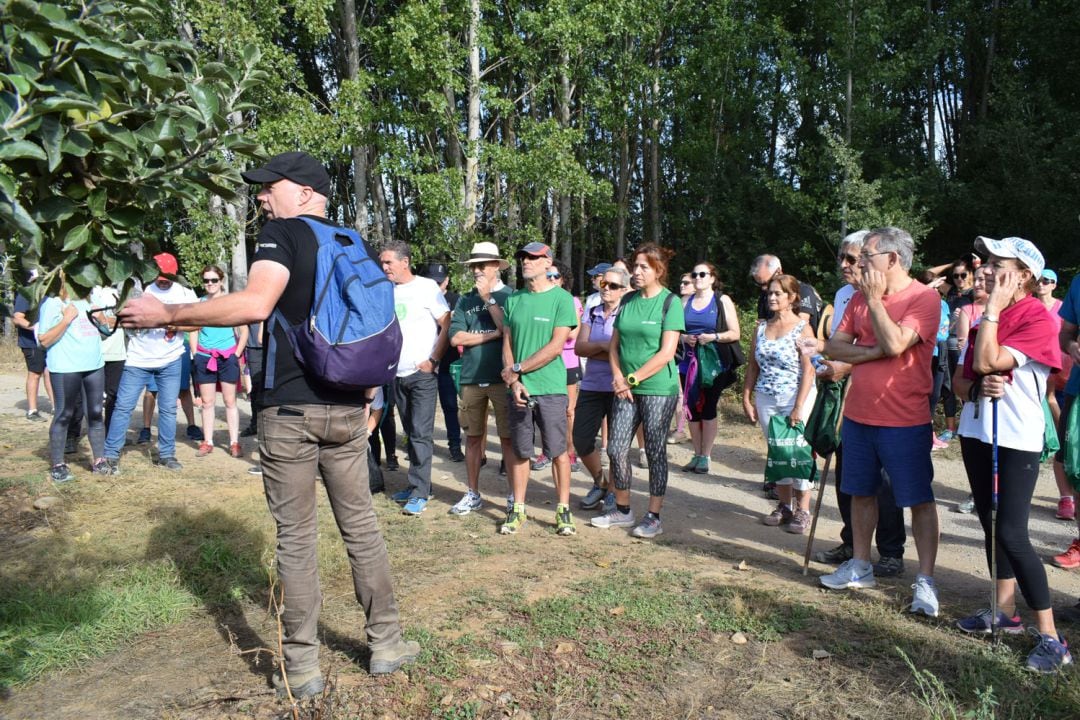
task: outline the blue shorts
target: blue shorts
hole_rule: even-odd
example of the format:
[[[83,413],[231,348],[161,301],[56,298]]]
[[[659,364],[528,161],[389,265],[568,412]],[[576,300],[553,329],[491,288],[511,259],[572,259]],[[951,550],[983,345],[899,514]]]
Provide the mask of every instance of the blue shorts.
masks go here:
[[[181,356],[182,362],[181,366],[180,387],[181,391],[190,389],[191,380],[191,358],[189,352],[185,350]],[[158,391],[155,380],[151,377],[145,388],[150,392],[156,394]]]
[[[934,501],[932,486],[934,472],[931,458],[932,424],[902,427],[883,427],[867,425],[845,418],[842,425],[842,454],[843,469],[841,491],[853,496],[877,496],[882,479],[881,470],[885,470],[890,477],[897,507],[910,507]]]
[[[236,355],[232,355],[227,358],[219,358],[217,364],[217,371],[209,371],[207,367],[211,356],[197,353],[194,359],[194,377],[196,385],[214,385],[219,382],[237,384],[240,378],[240,372],[239,361]]]

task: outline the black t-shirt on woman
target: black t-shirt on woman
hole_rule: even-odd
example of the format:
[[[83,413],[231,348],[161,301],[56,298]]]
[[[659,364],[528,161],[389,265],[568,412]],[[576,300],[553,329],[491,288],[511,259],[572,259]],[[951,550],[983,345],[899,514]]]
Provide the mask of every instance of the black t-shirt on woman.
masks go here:
[[[310,227],[299,218],[269,220],[261,231],[257,241],[253,263],[265,260],[278,263],[290,271],[289,279],[275,309],[280,310],[290,325],[306,321],[309,317],[314,295],[314,282],[318,243]],[[294,356],[292,345],[283,327],[279,325],[274,330],[276,346],[273,388],[264,391],[261,401],[264,407],[296,404],[361,405],[367,402],[365,390],[348,392],[320,385],[318,378],[305,372]],[[264,328],[264,367],[268,368],[270,348],[268,332],[271,324],[268,318]],[[324,218],[307,216],[331,227],[337,226]]]

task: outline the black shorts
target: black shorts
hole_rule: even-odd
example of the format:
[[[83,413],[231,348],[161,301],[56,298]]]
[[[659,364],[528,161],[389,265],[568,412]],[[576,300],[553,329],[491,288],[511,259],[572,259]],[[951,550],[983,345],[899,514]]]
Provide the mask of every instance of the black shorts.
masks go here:
[[[26,367],[28,372],[40,375],[45,371],[45,349],[40,346],[32,348],[20,348],[24,356]]]
[[[566,369],[567,377],[567,386],[578,384],[582,378],[582,374],[580,366],[576,367]]]
[[[211,358],[202,354],[196,354],[194,358],[194,376],[196,385],[211,385],[220,382],[234,384],[238,383],[240,379],[240,372],[239,361],[235,354],[226,358],[218,358],[216,372],[208,370],[207,366]]]

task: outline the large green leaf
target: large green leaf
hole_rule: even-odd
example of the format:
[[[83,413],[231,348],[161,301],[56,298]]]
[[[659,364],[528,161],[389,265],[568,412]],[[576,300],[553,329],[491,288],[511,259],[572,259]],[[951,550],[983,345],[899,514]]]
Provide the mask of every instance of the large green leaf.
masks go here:
[[[66,253],[77,249],[86,243],[90,238],[90,229],[89,225],[79,225],[70,231],[64,238],[64,242],[61,251]]]
[[[39,223],[56,223],[67,219],[74,215],[77,209],[77,204],[67,197],[59,196],[53,196],[45,199],[35,205],[32,209],[32,218]]]
[[[54,115],[49,115],[42,118],[39,132],[48,160],[48,169],[50,173],[55,171],[62,161],[62,152],[61,147],[63,132],[59,119]]]
[[[11,160],[23,158],[28,158],[38,160],[47,160],[46,152],[38,145],[27,140],[16,140],[0,143],[0,160]]]

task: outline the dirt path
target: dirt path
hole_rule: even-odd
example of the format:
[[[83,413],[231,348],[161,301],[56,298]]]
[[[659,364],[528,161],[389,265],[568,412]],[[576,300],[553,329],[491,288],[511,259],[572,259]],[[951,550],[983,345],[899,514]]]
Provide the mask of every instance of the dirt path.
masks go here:
[[[657,544],[635,541],[624,532],[596,530],[585,525],[586,514],[578,512],[579,534],[566,543],[550,534],[555,499],[547,471],[534,472],[529,501],[532,524],[516,539],[495,536],[495,522],[501,515],[504,481],[497,476],[497,445],[489,443],[489,463],[482,473],[481,488],[489,505],[468,519],[465,528],[475,540],[477,555],[448,561],[427,539],[463,523],[445,513],[460,496],[463,466],[447,460],[440,416],[433,471],[435,497],[421,520],[402,519],[389,499],[379,498],[380,517],[390,542],[410,542],[414,555],[392,553],[404,623],[432,625],[434,618],[453,617],[470,588],[497,587],[511,573],[528,598],[549,595],[552,589],[615,564],[688,570],[700,578],[723,576],[734,582],[748,582],[812,602],[835,598],[819,589],[815,577],[828,569],[812,562],[809,577],[800,575],[805,539],[759,523],[772,506],[759,491],[765,446],[756,427],[729,413],[722,423],[709,476],[685,474],[676,469],[690,459],[688,445],[669,445],[672,473],[664,511],[665,533]],[[0,716],[13,718],[154,717],[250,717],[250,713],[222,709],[220,698],[234,698],[230,708],[257,706],[271,697],[264,683],[252,682],[252,673],[265,676],[269,670],[231,652],[227,627],[243,629],[236,642],[241,648],[266,643],[276,634],[263,608],[245,605],[232,617],[200,612],[182,624],[145,636],[118,652],[20,689],[0,705]],[[943,614],[954,618],[986,603],[989,576],[983,565],[978,519],[950,511],[968,493],[958,447],[935,453],[936,490],[941,513],[941,543],[937,571]],[[230,502],[261,503],[261,484],[245,472],[247,464],[223,457],[218,483],[176,483],[186,513],[219,506],[224,495]],[[344,574],[325,579],[324,631],[338,643],[333,648],[353,657],[358,651],[361,623]],[[1053,518],[1056,495],[1048,466],[1041,475],[1032,510],[1031,532],[1037,551],[1048,558],[1066,546],[1076,528]],[[909,537],[906,574],[861,595],[900,610],[909,599],[917,562]],[[0,373],[0,414],[17,415],[24,412],[21,374]],[[1056,606],[1071,604],[1080,592],[1080,575],[1047,566]],[[830,486],[818,530],[817,550],[832,547],[838,541],[839,518]],[[635,506],[642,507],[645,470],[635,469]],[[364,681],[354,668],[344,668],[339,680],[345,687]],[[574,476],[575,503],[590,486],[583,472]],[[178,459],[195,467],[194,448],[181,445]],[[404,486],[405,474],[387,473],[390,492]],[[754,569],[748,576],[731,568],[742,559]],[[399,678],[380,681],[388,693],[398,691]],[[268,518],[259,532],[272,539]],[[46,424],[41,424],[41,443],[47,438]]]

